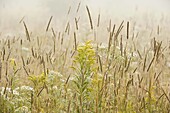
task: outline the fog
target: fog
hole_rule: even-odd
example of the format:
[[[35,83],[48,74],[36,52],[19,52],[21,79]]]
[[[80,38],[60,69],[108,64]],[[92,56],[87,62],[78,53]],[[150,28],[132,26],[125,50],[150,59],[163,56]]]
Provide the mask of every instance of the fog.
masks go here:
[[[88,5],[89,8],[91,12],[93,20],[97,20],[97,16],[100,12],[101,16],[101,20],[103,23],[109,20],[109,19],[113,19],[116,22],[121,22],[122,20],[135,21],[142,23],[143,21],[152,22],[158,23],[162,21],[169,21],[165,19],[167,19],[170,12],[169,8],[170,4],[169,0],[80,0],[26,0],[0,0],[0,33],[3,34],[13,35],[14,34],[16,35],[21,33],[23,29],[23,24],[19,22],[22,19],[26,22],[29,27],[33,32],[37,32],[43,30],[46,26],[50,16],[53,16],[53,26],[56,30],[57,29],[64,26],[68,20],[69,19],[73,19],[76,17],[81,17],[82,22],[88,22],[87,19],[87,14],[85,6]],[[80,1],[81,3],[79,13],[76,13],[77,8]],[[67,14],[70,7],[70,13],[68,16]]]

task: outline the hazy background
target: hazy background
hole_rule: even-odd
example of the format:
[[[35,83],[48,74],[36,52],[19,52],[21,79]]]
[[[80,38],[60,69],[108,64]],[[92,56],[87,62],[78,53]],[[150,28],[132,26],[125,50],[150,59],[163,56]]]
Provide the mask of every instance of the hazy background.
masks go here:
[[[170,12],[169,8],[170,4],[169,0],[4,0],[0,0],[0,34],[5,36],[8,35],[16,35],[24,33],[23,24],[18,22],[24,17],[24,20],[27,24],[30,30],[34,32],[37,32],[45,30],[48,21],[51,15],[52,16],[53,16],[52,24],[55,29],[58,29],[64,27],[68,20],[71,21],[76,17],[81,17],[81,22],[84,23],[88,23],[88,19],[86,10],[85,6],[88,5],[91,11],[94,24],[97,19],[97,16],[100,12],[101,16],[101,24],[103,21],[103,23],[107,22],[108,24],[108,20],[112,19],[113,21],[114,22],[119,24],[122,20],[125,20],[132,21],[132,25],[138,23],[139,28],[144,22],[148,27],[155,25],[157,26],[159,24],[166,26],[169,21],[168,19],[169,17]],[[80,1],[81,1],[80,10],[77,14],[76,11],[78,5]],[[68,16],[67,14],[69,7],[71,7],[70,13]]]

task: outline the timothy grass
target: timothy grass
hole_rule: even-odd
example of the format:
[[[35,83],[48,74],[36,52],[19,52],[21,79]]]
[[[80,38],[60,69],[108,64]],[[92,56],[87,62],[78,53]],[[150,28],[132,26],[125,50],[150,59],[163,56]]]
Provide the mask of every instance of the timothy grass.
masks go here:
[[[52,21],[53,16],[51,16],[45,31],[45,35],[41,37],[31,35],[28,30],[29,26],[23,21],[25,33],[26,33],[24,37],[20,37],[4,38],[0,39],[0,113],[80,113],[143,113],[166,113],[170,112],[170,96],[168,80],[170,76],[170,67],[168,64],[169,50],[168,45],[163,45],[162,41],[158,41],[154,37],[151,41],[149,47],[143,49],[138,46],[134,35],[131,36],[130,25],[131,27],[130,21],[126,22],[122,21],[117,28],[117,22],[113,26],[111,20],[110,20],[106,36],[108,43],[99,43],[92,38],[84,41],[81,40],[82,36],[78,34],[81,29],[81,25],[79,25],[79,19],[75,18],[75,29],[71,28],[72,24],[68,22],[67,23],[64,31],[57,32],[50,26]],[[90,10],[86,5],[90,28],[95,35],[95,29],[101,27],[100,19],[101,17],[99,13],[96,27],[92,20]],[[78,13],[81,2],[79,4],[76,12]],[[126,35],[123,35],[123,30],[126,30]],[[160,33],[158,25],[158,34]]]

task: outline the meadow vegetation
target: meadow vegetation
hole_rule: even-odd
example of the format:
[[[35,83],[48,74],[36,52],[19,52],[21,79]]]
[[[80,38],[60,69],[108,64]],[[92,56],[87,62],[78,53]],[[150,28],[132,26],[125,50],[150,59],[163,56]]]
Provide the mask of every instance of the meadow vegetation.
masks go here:
[[[130,28],[131,23],[130,21],[112,24],[113,22],[108,22],[107,33],[104,38],[107,43],[104,43],[96,41],[95,35],[97,27],[100,27],[100,16],[99,14],[97,22],[93,21],[89,8],[86,5],[87,14],[89,21],[87,27],[92,35],[90,38],[82,37],[79,31],[81,28],[78,23],[79,19],[75,17],[74,32],[69,31],[71,29],[69,21],[63,31],[57,32],[50,25],[52,21],[53,17],[51,17],[42,36],[33,36],[30,31],[29,27],[23,19],[22,21],[26,36],[22,37],[17,36],[13,37],[2,37],[0,40],[0,113],[166,113],[170,112],[170,87],[168,82],[170,75],[170,63],[169,59],[170,45],[166,45],[161,41],[153,37],[150,37],[150,42],[148,47],[140,48],[136,39],[140,39],[137,34],[132,35],[133,31]],[[158,27],[156,34],[159,35],[160,32]],[[96,26],[93,22],[97,23]]]

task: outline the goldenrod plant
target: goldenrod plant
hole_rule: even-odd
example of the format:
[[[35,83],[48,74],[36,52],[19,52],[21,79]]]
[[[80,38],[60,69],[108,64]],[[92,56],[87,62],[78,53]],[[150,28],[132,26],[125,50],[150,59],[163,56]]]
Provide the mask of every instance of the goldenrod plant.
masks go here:
[[[75,77],[74,82],[76,87],[75,90],[78,97],[78,108],[79,106],[78,112],[82,113],[89,112],[88,109],[90,109],[91,105],[92,100],[93,102],[91,95],[90,96],[92,89],[92,83],[93,75],[94,75],[96,71],[95,72],[96,68],[95,66],[96,58],[95,51],[92,46],[91,41],[88,41],[83,44],[85,45],[82,45],[78,46],[77,53],[77,54],[74,59],[74,64],[73,68],[75,72]]]

